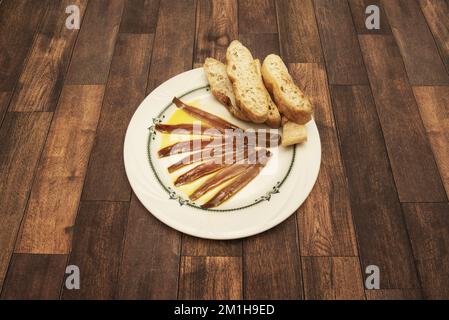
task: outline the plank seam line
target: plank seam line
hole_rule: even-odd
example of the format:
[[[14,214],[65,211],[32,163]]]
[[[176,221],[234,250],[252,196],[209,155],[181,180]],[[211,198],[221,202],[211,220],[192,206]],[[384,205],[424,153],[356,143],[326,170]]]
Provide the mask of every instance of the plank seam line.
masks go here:
[[[121,257],[119,262],[118,271],[117,282],[114,294],[115,294],[116,299],[119,295],[120,291],[120,277],[124,259],[125,249],[127,238],[127,233],[129,221],[129,217],[132,197],[133,192],[131,189],[129,204],[127,211],[126,224],[125,222],[124,228],[125,228],[122,245],[122,250]],[[146,73],[146,81],[144,87],[144,96],[148,95],[147,94],[147,89],[150,70],[153,53],[154,43],[154,34],[148,34],[153,35],[152,39],[151,48],[149,48],[149,54],[148,69]],[[160,3],[158,6],[158,16],[159,18]],[[157,20],[156,23],[157,25]],[[126,33],[121,33],[124,34]]]
[[[391,160],[386,143],[386,141],[382,125],[379,115],[378,106],[374,97],[372,86],[371,78],[369,77],[368,70],[366,66],[365,56],[362,52],[362,57],[364,65],[368,78],[371,97],[375,107],[375,112],[378,123],[380,128],[380,132],[382,136],[383,142],[383,148],[386,154],[388,162],[388,170],[390,174],[393,179],[393,185],[395,190],[397,201],[400,207],[400,214],[401,220],[407,236],[409,250],[412,256],[414,264],[415,274],[420,291],[422,292],[422,285],[420,276],[418,272],[414,254],[411,243],[410,235],[408,231],[402,206],[400,200],[397,184],[396,180],[394,176],[391,164]],[[382,37],[390,37],[394,40],[394,44],[397,46],[396,40],[394,36],[388,35],[375,35]],[[410,87],[410,82],[406,71],[407,83]],[[401,55],[401,59],[404,70],[405,68],[405,64]],[[388,14],[386,13],[388,24],[392,26],[388,18]],[[357,38],[360,47],[360,34]],[[384,7],[385,12],[388,11]],[[393,27],[391,27],[392,31],[393,33]],[[421,116],[420,118],[422,123]]]
[[[105,102],[104,98],[105,98],[110,76],[112,61],[117,43],[118,37],[118,31],[114,40],[114,47],[109,64],[107,80],[105,84],[99,85],[103,87],[103,92],[101,100],[101,106],[99,112],[99,117],[96,126],[95,130],[95,134],[92,145],[90,149],[89,155],[89,159],[87,163],[86,169],[83,175],[83,186],[79,198],[73,227],[73,231],[71,235],[71,243],[70,248],[67,259],[67,264],[70,263],[71,254],[72,252],[73,238],[75,230],[76,222],[78,218],[79,212],[81,207],[82,197],[86,180],[87,173],[92,156],[92,152],[97,138],[97,132],[103,108]],[[64,291],[64,281],[61,285],[60,296],[59,298],[61,299]],[[124,5],[121,11],[119,26],[120,27],[123,15]],[[84,16],[86,16],[89,4],[93,2],[90,1],[89,0],[85,10]],[[72,57],[75,50],[75,45],[72,53]],[[78,36],[81,32],[81,26],[78,34]],[[73,62],[71,57],[70,64]],[[93,84],[97,86],[99,84]],[[84,17],[83,21],[84,23]]]
[[[50,5],[49,2],[46,2],[46,8],[34,32],[30,47],[23,62],[20,72],[16,81],[15,82],[14,86],[10,92],[11,92],[11,97],[10,95],[9,100],[5,109],[5,115],[0,117],[0,127],[1,127],[6,116],[6,114],[11,108],[12,103],[14,99],[18,85],[20,81],[21,76],[23,73],[27,65],[31,55],[33,51],[33,49],[37,41],[38,35],[41,29],[48,14]],[[0,4],[2,3],[1,1]]]
[[[199,21],[198,16],[200,8],[199,3],[198,5],[199,0],[195,0],[194,3],[195,8],[194,9],[194,15],[195,17],[194,26],[193,43],[191,55],[191,66],[192,70],[195,62],[197,41],[198,22]],[[181,274],[182,254],[183,242],[184,234],[178,231],[177,230],[176,234],[179,238],[178,259],[178,268],[177,281],[176,286],[177,284],[176,296],[177,300],[180,300],[180,290]]]
[[[431,35],[441,61],[445,68],[446,73],[449,77],[449,65],[446,65],[443,55],[442,56],[443,53],[441,52],[442,50],[438,44],[433,33],[426,16],[422,8],[420,1],[418,1],[417,4],[418,8],[419,6],[419,11],[421,14],[425,22],[427,28]]]
[[[323,44],[322,39],[322,35],[319,26],[318,18],[316,12],[316,7],[314,2],[312,2],[313,10],[316,23],[318,31],[318,35],[320,42],[321,52],[323,59],[321,65],[324,69],[326,77],[327,90],[329,97],[328,97],[332,113],[332,119],[334,123],[335,129],[336,134],[338,142],[338,153],[340,158],[346,187],[349,194],[349,185],[347,172],[346,165],[342,152],[341,147],[342,144],[341,139],[341,135],[338,128],[336,116],[335,116],[333,107],[334,103],[332,94],[331,90],[333,85],[330,83],[328,73],[328,66],[326,60],[326,56],[324,52]],[[359,238],[357,230],[358,229],[354,219],[353,208],[350,200],[348,197],[350,211],[351,221],[354,233],[357,255],[359,263],[359,267],[362,280],[364,275],[362,270],[363,264],[361,258],[361,251]],[[349,9],[349,12],[354,30],[356,32],[355,26],[350,7],[349,3],[346,0],[346,4]],[[361,49],[359,45],[359,51],[362,56]],[[365,301],[367,298],[365,293],[365,295]],[[362,282],[362,287],[364,287]],[[368,75],[365,76],[368,78]]]

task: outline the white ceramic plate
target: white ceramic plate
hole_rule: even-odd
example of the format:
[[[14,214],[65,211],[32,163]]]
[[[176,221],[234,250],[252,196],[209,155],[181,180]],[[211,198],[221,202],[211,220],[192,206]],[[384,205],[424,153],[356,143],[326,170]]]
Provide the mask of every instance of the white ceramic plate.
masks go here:
[[[233,197],[218,207],[210,209],[199,208],[199,203],[191,202],[181,189],[174,188],[173,179],[167,172],[167,165],[179,159],[174,156],[168,158],[158,159],[156,152],[160,147],[161,134],[152,129],[155,122],[167,120],[176,108],[171,102],[175,95],[186,103],[194,101],[206,110],[244,128],[268,128],[263,125],[256,125],[242,122],[232,117],[224,107],[216,101],[210,92],[203,68],[198,68],[178,75],[165,82],[148,95],[135,112],[127,130],[124,146],[124,159],[127,176],[135,193],[144,206],[156,217],[164,223],[175,229],[193,236],[212,239],[232,239],[250,236],[272,228],[286,219],[302,204],[311,191],[318,175],[321,159],[321,148],[319,135],[315,122],[311,121],[307,124],[308,138],[307,143],[286,148],[281,146],[271,149],[273,156],[258,176]]]

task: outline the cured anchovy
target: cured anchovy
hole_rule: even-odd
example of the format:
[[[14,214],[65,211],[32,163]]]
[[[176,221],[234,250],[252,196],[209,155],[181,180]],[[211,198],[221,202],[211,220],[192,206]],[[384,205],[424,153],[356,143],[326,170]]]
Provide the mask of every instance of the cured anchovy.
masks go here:
[[[237,126],[219,117],[207,112],[197,108],[188,105],[183,102],[178,98],[174,97],[172,102],[179,108],[182,109],[192,116],[200,120],[210,124],[212,127],[226,129],[242,129]]]
[[[258,164],[262,157],[264,159],[260,163],[266,164],[266,158],[270,156],[269,152],[265,150],[264,156],[261,157],[259,154],[260,151],[255,150],[247,151],[248,152],[243,151],[241,155],[238,155],[229,162],[225,161],[227,159],[218,159],[216,158],[204,163],[198,165],[192,169],[181,175],[177,178],[175,182],[175,186],[178,186],[190,183],[198,179],[207,175],[228,167],[232,165],[238,161],[242,163],[247,163],[255,158]],[[256,155],[256,157],[251,157],[252,153]]]
[[[175,180],[175,186],[179,186],[183,185],[188,184],[198,179],[207,175],[218,171],[230,165],[231,164],[227,164],[217,163],[213,160],[200,164],[192,169],[181,175]]]
[[[221,144],[220,146],[215,147],[208,149],[202,150],[188,155],[182,159],[171,165],[167,168],[168,172],[172,173],[188,165],[198,162],[215,158],[227,160],[227,157],[232,156],[234,160],[240,155],[246,151],[248,147],[246,146],[240,150],[236,150],[235,146],[229,151],[225,149],[224,151]]]
[[[165,147],[159,150],[158,153],[159,157],[165,157],[176,154],[200,150],[202,150],[208,147],[212,147],[217,146],[217,142],[212,139],[205,139],[196,139],[184,141],[177,142],[171,145]]]
[[[250,182],[258,175],[260,171],[263,166],[261,164],[252,165],[248,170],[238,176],[229,184],[216,193],[211,199],[201,206],[203,208],[210,208],[218,206],[233,196]]]
[[[224,129],[220,128],[213,128],[208,126],[193,124],[185,123],[187,124],[156,124],[155,129],[160,132],[165,133],[171,134],[190,135],[195,135],[216,136],[222,136],[224,133]]]
[[[201,197],[209,191],[223,183],[230,180],[235,177],[239,175],[252,166],[254,165],[249,164],[238,164],[236,163],[218,172],[217,174],[210,178],[205,182],[190,195],[190,199],[194,201]]]

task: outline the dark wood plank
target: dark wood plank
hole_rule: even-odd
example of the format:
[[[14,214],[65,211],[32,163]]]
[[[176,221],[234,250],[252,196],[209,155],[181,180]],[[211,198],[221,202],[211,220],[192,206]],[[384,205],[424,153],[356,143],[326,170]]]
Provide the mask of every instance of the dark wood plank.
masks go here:
[[[239,1],[238,6],[239,33],[247,34],[248,33],[278,33],[276,13],[275,0],[246,0],[244,1]]]
[[[124,237],[126,226],[129,203],[125,202],[100,202],[90,201],[88,202],[81,202],[79,211],[73,233],[73,243],[69,261],[69,265],[75,265],[80,268],[80,290],[69,290],[64,287],[62,299],[111,299],[115,297],[123,248]]]
[[[197,5],[196,26],[196,45],[194,62],[201,65],[207,57],[213,57],[225,63],[226,50],[229,44],[232,40],[237,39],[238,33],[237,0],[221,0],[217,1],[199,0]]]
[[[293,214],[290,218],[276,227],[262,234],[254,236],[244,240],[243,255],[244,299],[303,299],[303,286],[301,272],[301,263],[299,255],[299,249],[297,241],[296,214]]]
[[[367,84],[368,80],[360,51],[356,33],[353,23],[349,6],[346,0],[318,0],[314,2],[323,50],[328,72],[329,83],[337,85],[346,85]]]
[[[34,45],[20,78],[11,104],[10,110],[15,111],[54,111],[63,85],[64,77],[68,67],[71,54],[78,32],[77,30],[70,30],[65,27],[65,21],[68,15],[62,14],[68,5],[77,5],[80,10],[80,18],[82,18],[87,4],[86,0],[59,0],[50,2],[49,11],[45,19],[41,30],[37,35]]]
[[[242,287],[241,276],[242,270],[241,258],[233,257],[188,257],[182,257],[180,275],[179,299],[208,300],[235,300],[242,299]]]
[[[167,0],[161,2],[155,37],[149,77],[147,91],[150,92],[163,82],[176,75],[192,68],[194,46],[195,28],[195,14],[196,0],[183,1]]]
[[[383,133],[400,199],[403,202],[438,202],[447,200],[444,188],[432,153],[412,90],[408,82],[402,59],[393,37],[381,35],[361,35],[359,37]]]
[[[449,72],[449,41],[448,43],[449,35],[449,3],[445,0],[419,0],[420,5],[429,26],[433,35],[439,50],[442,59],[446,67],[446,71]]]
[[[11,263],[6,281],[2,293],[2,299],[9,300],[36,300],[54,300],[59,299],[64,277],[65,269],[67,261],[67,255],[28,254],[14,254]]]
[[[241,257],[242,253],[242,240],[232,240],[224,241],[204,239],[199,238],[183,234],[182,239],[182,256],[220,256]]]
[[[359,261],[358,257],[302,257],[302,264],[304,283],[305,299],[310,300],[364,300],[365,296]]]
[[[394,35],[403,58],[409,79],[412,85],[426,85],[449,84],[449,76],[439,55],[438,51],[431,33],[424,17],[417,2],[406,0],[384,0],[383,3]]]
[[[8,108],[12,93],[7,91],[3,92],[0,92],[0,126],[1,124],[8,109]]]
[[[422,296],[421,291],[417,289],[389,289],[385,290],[366,290],[365,292],[367,300],[421,300]]]
[[[449,154],[449,87],[440,86],[436,87],[429,87],[414,87],[413,90],[418,103],[419,110],[438,166],[448,197],[449,197],[449,159],[447,155]]]
[[[259,235],[243,240],[243,255],[244,299],[297,299],[302,298],[302,286],[296,220],[296,213],[278,227]],[[273,34],[263,35],[259,34],[249,34],[242,38],[255,57],[261,58],[268,53],[274,53],[279,54],[279,45],[275,40],[277,35]],[[269,36],[270,41],[263,41]],[[271,274],[269,278],[265,275]]]
[[[314,118],[319,129],[322,146],[322,162],[319,176],[313,191],[298,211],[298,222],[301,256],[357,256],[357,243],[354,230],[347,183],[340,154],[338,137],[333,114],[325,69],[319,64],[289,64],[289,69],[295,81],[310,99],[315,109]]]
[[[280,53],[278,35],[276,34],[258,34],[253,33],[253,34],[239,34],[239,40],[250,50],[252,54],[255,59],[259,59],[262,64],[264,58],[268,55],[273,53],[278,54]]]
[[[276,0],[277,17],[279,30],[279,37],[281,46],[281,50],[283,58],[286,63],[324,62],[323,57],[318,29],[314,11],[313,0]]]
[[[197,5],[196,40],[196,44],[194,56],[195,66],[201,67],[206,57],[212,57],[225,62],[226,49],[231,41],[237,38],[238,29],[237,10],[237,1],[233,0],[208,1],[200,0]],[[232,241],[217,241],[204,239],[183,235],[182,238],[182,255],[195,256],[241,256],[242,248],[242,244],[240,240]]]
[[[14,88],[19,77],[28,54],[32,46],[35,34],[47,10],[48,1],[20,0],[4,0],[0,6],[0,19],[2,27],[0,31],[0,91],[12,91]]]
[[[107,80],[111,61],[124,5],[124,0],[108,1],[110,0],[95,0],[89,2],[77,41],[75,46],[66,79],[65,84],[85,84],[83,85],[105,84]]]
[[[142,34],[147,33],[154,34],[156,28],[159,6],[160,0],[126,0],[125,4],[121,23],[119,32],[124,33],[131,33]]]
[[[424,298],[429,299],[449,299],[449,230],[449,203],[417,203],[415,204],[403,204],[406,221],[415,258],[417,267],[421,281]]]
[[[70,85],[63,88],[59,104],[53,120],[38,168],[31,192],[20,236],[15,251],[22,253],[55,253],[64,254],[70,252],[71,238],[71,228],[74,224],[82,189],[83,183],[99,117],[104,90],[104,86],[74,86]]]
[[[352,14],[355,27],[358,34],[391,34],[391,29],[381,0],[349,0],[349,2]],[[376,29],[372,30],[367,29],[365,24],[368,16],[365,12],[366,12],[366,8],[371,5],[375,5],[378,6],[380,10],[379,14],[380,22],[380,29]]]
[[[342,155],[347,175],[352,210],[362,266],[363,271],[369,265],[376,265],[380,268],[381,276],[380,289],[419,288],[413,257],[394,183],[382,134],[373,99],[369,87],[365,86],[333,86],[331,91],[335,116],[340,139]]]
[[[134,299],[138,298],[153,299],[177,299],[181,240],[180,233],[162,224],[143,207],[135,195],[133,195],[131,201],[124,253],[121,270],[119,285],[118,297],[124,299]],[[147,89],[148,93],[160,84],[175,75],[191,68],[193,60],[195,25],[195,7],[196,1],[161,1],[155,36]]]
[[[118,294],[119,299],[177,299],[179,266],[180,259],[179,255],[181,242],[179,232],[163,224],[148,212],[139,201],[133,194],[129,210],[124,251],[120,271]]]
[[[8,113],[4,121],[0,131],[0,218],[1,222],[0,227],[0,289],[1,289],[12,252],[13,252],[18,230],[23,216],[34,174],[45,141],[52,117],[52,113],[42,113],[26,114]]]
[[[112,61],[110,74],[107,85],[95,142],[90,158],[88,169],[83,191],[82,200],[97,200],[130,201],[131,191],[124,167],[123,158],[123,142],[128,124],[135,110],[143,99],[145,95],[153,37],[148,34],[120,34],[118,38],[117,43]]]

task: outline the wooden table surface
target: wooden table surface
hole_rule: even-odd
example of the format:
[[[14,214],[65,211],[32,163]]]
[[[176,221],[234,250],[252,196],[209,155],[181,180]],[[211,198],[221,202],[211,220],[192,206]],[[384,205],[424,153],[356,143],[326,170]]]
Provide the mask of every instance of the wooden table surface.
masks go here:
[[[132,299],[334,299],[449,298],[449,1],[441,0],[219,0],[215,1],[197,0],[0,0],[0,285],[2,298],[100,299],[109,298]],[[273,52],[283,56],[299,86],[312,98],[322,142],[322,163],[319,178],[307,201],[287,220],[275,228],[257,236],[235,241],[209,241],[187,236],[162,224],[145,210],[133,194],[124,171],[122,155],[124,134],[131,116],[143,98],[164,80],[201,64],[208,55],[223,60],[228,43],[239,38],[260,59]],[[371,3],[381,6],[381,30],[370,31],[365,28],[365,7]],[[71,4],[79,5],[82,21],[80,31],[65,28],[65,8]],[[81,273],[81,290],[69,290],[65,287],[66,265],[78,265]],[[380,270],[380,290],[365,290],[365,267],[376,264]]]

